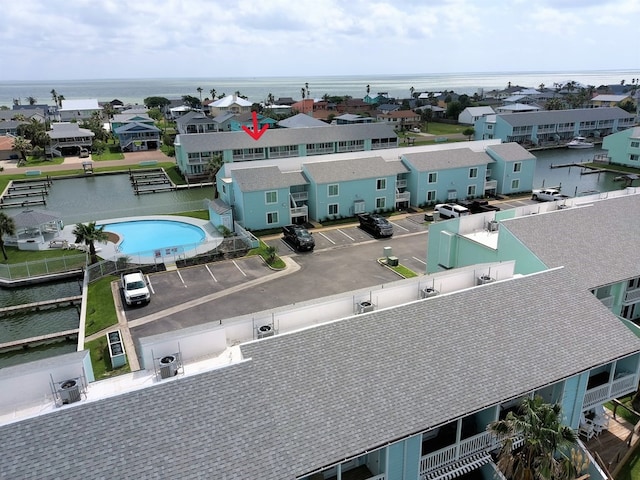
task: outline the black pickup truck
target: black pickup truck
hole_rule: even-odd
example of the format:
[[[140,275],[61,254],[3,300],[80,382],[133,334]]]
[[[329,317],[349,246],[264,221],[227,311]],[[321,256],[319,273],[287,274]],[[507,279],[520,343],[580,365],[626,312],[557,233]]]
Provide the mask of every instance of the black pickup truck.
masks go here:
[[[363,213],[358,215],[359,224],[362,229],[370,233],[376,237],[391,237],[393,234],[393,227],[389,221],[383,216],[376,214]]]
[[[285,241],[294,247],[297,251],[312,251],[315,246],[315,241],[311,233],[305,228],[299,225],[288,225],[282,227],[283,236]]]
[[[478,213],[482,213],[494,211],[500,211],[500,208],[494,205],[489,204],[488,200],[477,199],[472,200],[458,201],[458,205],[459,204],[469,209],[472,214]]]

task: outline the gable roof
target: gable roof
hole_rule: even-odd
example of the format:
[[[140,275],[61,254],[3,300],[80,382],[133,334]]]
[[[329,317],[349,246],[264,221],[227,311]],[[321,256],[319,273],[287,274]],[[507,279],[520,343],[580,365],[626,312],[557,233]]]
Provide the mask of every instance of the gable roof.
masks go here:
[[[313,181],[317,184],[324,184],[332,182],[342,182],[391,176],[395,176],[400,173],[408,172],[408,169],[398,160],[389,162],[384,160],[381,156],[365,158],[356,158],[345,160],[309,163],[303,164],[303,170],[309,177]]]
[[[244,107],[249,107],[253,104],[251,102],[245,99],[234,94],[235,95],[227,95],[222,98],[215,101],[209,104],[209,107],[217,108],[221,108],[228,107],[235,104]]]
[[[489,155],[484,152],[475,152],[467,148],[414,153],[406,153],[401,157],[417,170],[422,172],[449,169],[470,167],[489,164],[494,162]]]
[[[321,127],[325,127],[329,126],[329,124],[321,120],[312,117],[303,113],[299,113],[291,117],[278,121],[277,124],[278,126],[286,128],[298,128]]]
[[[115,134],[120,134],[128,132],[140,132],[142,131],[159,133],[161,131],[157,126],[138,122],[130,122],[115,129]]]
[[[498,114],[497,117],[512,126],[521,126],[560,123],[567,123],[579,121],[604,120],[624,118],[632,118],[635,116],[618,107],[604,107],[602,108],[592,108],[546,111],[542,110],[533,112],[512,113]]]
[[[308,183],[305,177],[299,172],[281,172],[277,166],[265,166],[261,167],[233,170],[231,174],[237,184],[242,192],[264,191],[273,189],[288,188],[295,185],[304,185]]]
[[[480,106],[478,107],[466,107],[465,110],[473,117],[486,115],[493,114],[495,113],[492,107],[488,106]]]
[[[505,161],[517,161],[536,160],[536,158],[533,154],[516,142],[511,142],[500,144],[487,146],[486,151],[490,152],[495,152],[495,154]]]
[[[60,123],[52,123],[51,126],[52,130],[47,131],[46,134],[52,139],[72,137],[76,136],[89,137],[94,137],[95,135],[92,131],[88,129],[80,128],[77,123],[65,122]]]
[[[630,98],[630,95],[621,94],[619,95],[605,94],[601,94],[592,98],[592,101],[615,102],[620,102],[628,98]]]

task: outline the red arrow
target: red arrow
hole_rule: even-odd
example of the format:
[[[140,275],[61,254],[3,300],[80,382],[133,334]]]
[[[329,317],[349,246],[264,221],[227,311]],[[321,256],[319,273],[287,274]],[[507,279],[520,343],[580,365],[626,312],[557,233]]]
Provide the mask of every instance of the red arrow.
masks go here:
[[[254,140],[258,140],[264,133],[269,127],[269,124],[265,124],[262,128],[258,130],[258,125],[257,112],[253,110],[252,114],[253,120],[253,131],[248,127],[243,125],[242,128],[245,132],[251,136]]]

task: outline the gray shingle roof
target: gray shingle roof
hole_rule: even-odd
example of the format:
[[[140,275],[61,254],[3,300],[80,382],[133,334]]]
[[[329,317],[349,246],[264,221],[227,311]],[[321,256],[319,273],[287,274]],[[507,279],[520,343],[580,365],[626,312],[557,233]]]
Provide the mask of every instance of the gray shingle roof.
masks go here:
[[[512,142],[501,144],[488,146],[486,150],[490,150],[494,152],[505,161],[516,161],[533,160],[537,158],[518,143]]]
[[[290,479],[442,423],[639,350],[640,341],[591,294],[581,289],[567,270],[560,269],[363,315],[240,347],[247,362],[163,383],[115,397],[65,407],[53,413],[0,427],[0,438],[4,438],[0,467],[0,476],[15,479],[38,478],[145,478]]]
[[[432,171],[446,169],[470,167],[489,164],[494,162],[489,155],[484,152],[475,152],[467,148],[454,149],[428,152],[412,153],[405,153],[402,157],[418,171]]]
[[[262,191],[272,189],[287,188],[296,185],[306,185],[308,182],[301,172],[288,172],[284,173],[276,166],[267,166],[263,167],[233,170],[232,175],[242,192]]]
[[[300,113],[293,116],[279,121],[277,125],[284,128],[298,128],[321,127],[328,127],[329,124],[321,120],[314,118],[306,114]]]
[[[625,111],[618,107],[609,107],[605,108],[593,108],[562,110],[527,112],[504,114],[498,114],[498,117],[513,127],[519,126],[538,125],[587,121],[606,120],[610,120],[622,118],[633,118],[633,115]]]
[[[640,276],[640,251],[637,246],[640,235],[640,195],[632,195],[598,202],[593,202],[592,206],[560,210],[545,214],[523,217],[504,221],[503,226],[514,233],[525,245],[549,267],[565,266],[573,272],[587,289],[616,282],[626,279]],[[602,233],[606,231],[606,238],[616,242],[613,249]]]
[[[76,136],[89,137],[94,137],[95,135],[91,130],[79,127],[78,123],[52,123],[51,126],[52,130],[47,131],[46,134],[52,139],[72,137]]]
[[[408,169],[399,160],[390,162],[386,161],[381,157],[370,157],[368,158],[355,158],[347,160],[343,160],[311,163],[307,163],[303,165],[304,170],[313,181],[318,184],[324,184],[332,182],[340,182],[357,180],[362,179],[377,178],[389,176],[394,176],[400,173],[408,172]]]
[[[261,136],[259,140],[255,140],[244,131],[230,132],[218,132],[199,134],[185,134],[179,135],[179,140],[185,152],[218,151],[246,148],[259,148],[275,146],[308,144],[339,141],[360,140],[375,138],[396,138],[397,136],[391,127],[386,124],[368,124],[346,125],[323,127],[269,129]]]

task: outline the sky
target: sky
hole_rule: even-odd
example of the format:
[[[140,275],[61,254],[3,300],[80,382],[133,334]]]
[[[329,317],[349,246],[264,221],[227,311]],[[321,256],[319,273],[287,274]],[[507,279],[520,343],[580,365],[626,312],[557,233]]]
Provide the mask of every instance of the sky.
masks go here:
[[[3,0],[0,11],[0,81],[74,79],[204,77],[299,76],[484,72],[575,71],[634,69],[640,68],[640,55],[637,49],[637,20],[640,16],[640,0],[132,0]]]

